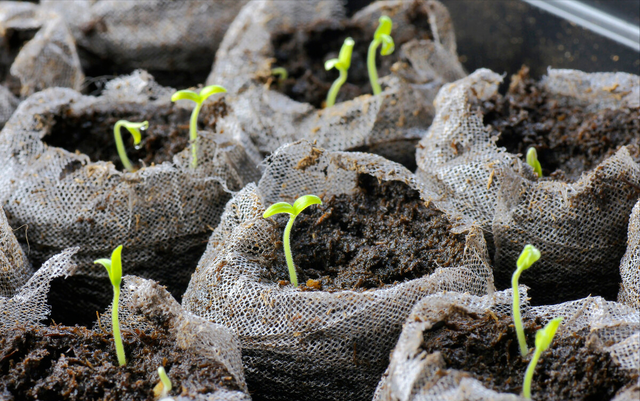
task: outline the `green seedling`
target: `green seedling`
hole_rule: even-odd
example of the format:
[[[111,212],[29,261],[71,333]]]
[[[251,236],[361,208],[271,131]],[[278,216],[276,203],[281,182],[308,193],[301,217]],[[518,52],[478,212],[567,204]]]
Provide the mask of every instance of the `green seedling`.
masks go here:
[[[172,388],[172,384],[169,378],[166,373],[165,369],[162,366],[158,368],[158,373],[161,381],[156,388],[159,388],[159,394],[158,398],[163,399],[167,397]],[[154,392],[156,391],[154,388]]]
[[[114,134],[117,150],[124,167],[130,172],[134,171],[130,161],[127,156],[121,134],[121,128],[124,127],[130,132],[134,139],[134,145],[137,147],[141,140],[141,131],[146,130],[149,126],[148,120],[141,123],[132,122],[125,120],[119,120],[114,127]]]
[[[542,352],[548,349],[551,344],[559,326],[563,319],[563,317],[556,317],[547,323],[544,328],[541,329],[536,332],[535,343],[535,348],[533,356],[526,370],[523,385],[522,395],[527,399],[531,399],[531,384],[535,368]]]
[[[325,70],[329,70],[335,67],[340,72],[340,76],[333,83],[328,93],[326,103],[326,107],[330,107],[334,105],[338,93],[342,85],[346,82],[348,71],[350,67],[352,54],[355,43],[353,39],[349,37],[344,42],[340,50],[338,58],[325,61]]]
[[[512,279],[513,301],[512,314],[520,349],[521,354],[523,357],[527,355],[528,351],[520,311],[520,303],[518,285],[519,278],[523,271],[527,269],[540,258],[541,254],[533,245],[526,245],[523,250],[517,261],[517,269],[513,274]]]
[[[527,164],[528,164],[532,167],[534,171],[538,176],[538,177],[542,177],[542,172],[541,165],[537,157],[537,153],[535,148],[534,147],[530,147],[527,152],[526,159]]]
[[[392,19],[384,15],[379,18],[379,25],[374,34],[374,37],[368,49],[367,62],[368,71],[373,92],[374,95],[381,93],[381,87],[378,81],[378,75],[375,62],[376,52],[379,45],[383,44],[380,52],[381,56],[386,56],[391,54],[394,52],[395,46],[393,39],[390,35],[392,27]]]
[[[94,263],[103,265],[107,271],[114,290],[114,296],[112,306],[112,321],[114,341],[118,360],[120,366],[124,366],[126,364],[126,360],[120,331],[118,315],[118,307],[122,274],[121,254],[123,246],[121,244],[112,252],[111,259],[99,259],[94,261]]]
[[[276,67],[271,70],[272,75],[276,75],[280,78],[278,78],[279,81],[283,81],[287,79],[288,77],[288,73],[286,69],[282,67]]]
[[[323,204],[320,198],[314,195],[306,195],[299,198],[291,206],[289,203],[283,202],[276,203],[270,206],[263,214],[263,218],[268,218],[276,214],[283,213],[287,213],[291,216],[285,228],[283,239],[286,261],[288,266],[291,283],[296,287],[298,286],[296,273],[290,246],[290,233],[296,216],[309,206],[315,204]]]
[[[187,90],[181,90],[173,94],[171,98],[173,102],[184,99],[193,101],[197,104],[192,113],[190,121],[190,141],[192,148],[192,155],[191,166],[194,170],[197,166],[197,125],[199,113],[205,100],[213,94],[227,92],[226,89],[218,85],[211,85],[203,88],[202,89],[199,94],[193,91]]]

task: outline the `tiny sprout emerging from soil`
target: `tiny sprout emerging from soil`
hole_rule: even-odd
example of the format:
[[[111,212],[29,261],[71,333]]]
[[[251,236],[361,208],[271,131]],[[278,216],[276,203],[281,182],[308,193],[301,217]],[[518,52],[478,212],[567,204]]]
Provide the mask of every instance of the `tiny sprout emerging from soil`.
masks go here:
[[[391,55],[394,52],[395,46],[393,39],[390,35],[392,27],[392,19],[384,15],[379,18],[379,25],[374,34],[374,38],[369,47],[367,57],[367,64],[370,80],[374,95],[381,93],[381,87],[378,81],[378,76],[375,61],[377,47],[382,43],[382,47],[380,52],[381,56]]]
[[[523,390],[522,394],[526,399],[531,399],[531,384],[534,371],[540,357],[541,353],[548,349],[551,344],[559,326],[563,319],[563,317],[556,317],[547,323],[544,328],[541,329],[536,332],[535,343],[535,349],[534,354],[526,370],[523,385]]]
[[[184,99],[193,101],[197,104],[192,113],[190,123],[190,142],[192,146],[192,155],[191,166],[194,170],[197,166],[197,125],[199,113],[205,100],[213,94],[227,92],[226,89],[218,85],[211,85],[203,88],[202,89],[199,94],[193,91],[187,90],[181,90],[173,94],[171,98],[173,102]]]
[[[165,400],[169,400],[172,398],[166,398],[171,390],[172,388],[172,384],[170,380],[165,371],[164,367],[160,366],[158,369],[158,374],[160,378],[160,383],[154,388],[154,392],[155,396],[161,400],[159,401]]]
[[[542,177],[542,172],[541,165],[537,157],[537,153],[535,148],[534,147],[530,147],[527,152],[526,159],[527,164],[528,164],[532,167],[534,171],[538,176],[539,178]]]
[[[287,213],[291,216],[285,228],[283,239],[286,260],[288,267],[290,276],[290,280],[294,287],[298,286],[296,273],[290,246],[290,233],[296,216],[309,206],[315,204],[323,204],[320,198],[314,195],[304,195],[296,200],[293,205],[283,202],[276,203],[270,206],[263,214],[263,218],[268,218],[276,214],[283,213]]]
[[[348,70],[350,67],[352,54],[355,43],[353,39],[349,37],[344,42],[339,53],[339,57],[336,59],[330,59],[325,62],[325,70],[329,70],[335,67],[340,72],[340,76],[332,85],[328,93],[326,103],[326,107],[330,107],[334,105],[338,93],[342,85],[346,82]]]
[[[114,296],[112,306],[112,321],[114,341],[119,365],[123,367],[126,363],[126,360],[120,331],[118,315],[118,307],[122,274],[121,254],[123,246],[121,244],[112,252],[111,259],[99,259],[94,261],[94,263],[103,265],[107,271],[114,290]]]
[[[513,319],[521,354],[523,357],[527,355],[528,351],[520,311],[520,303],[518,287],[518,281],[523,271],[527,269],[540,258],[541,254],[533,245],[526,245],[523,250],[517,261],[517,268],[512,277],[513,302],[512,311]]]
[[[288,73],[286,69],[282,67],[276,67],[271,70],[272,75],[277,75],[279,80],[279,81],[283,81],[287,79],[288,77]]]
[[[130,132],[134,139],[134,144],[137,145],[141,142],[141,132],[139,131],[146,130],[149,126],[148,120],[141,123],[132,122],[125,120],[119,120],[114,127],[114,134],[117,150],[124,167],[130,172],[134,171],[130,161],[127,156],[121,134],[121,128],[124,127]]]

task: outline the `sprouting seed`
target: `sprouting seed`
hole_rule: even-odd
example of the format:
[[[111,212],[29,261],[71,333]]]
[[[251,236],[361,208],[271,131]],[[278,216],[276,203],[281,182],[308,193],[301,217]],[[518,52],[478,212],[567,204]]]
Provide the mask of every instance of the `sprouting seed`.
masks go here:
[[[538,176],[540,179],[542,176],[542,172],[541,165],[537,157],[537,152],[535,148],[534,147],[530,147],[527,152],[526,159],[527,164],[528,164],[532,167],[534,171]]]
[[[113,287],[114,295],[112,306],[112,318],[113,334],[117,357],[119,365],[123,367],[126,363],[126,360],[120,331],[118,315],[118,307],[122,274],[121,254],[123,246],[121,244],[112,252],[111,259],[99,259],[94,261],[94,263],[103,265],[106,269]]]
[[[556,317],[547,323],[544,328],[541,329],[536,332],[534,353],[525,373],[525,378],[524,378],[522,395],[527,399],[531,399],[531,386],[533,375],[541,353],[548,349],[551,344],[559,326],[563,319],[563,317]]]
[[[276,75],[280,78],[278,78],[279,81],[283,81],[287,79],[288,77],[288,73],[286,69],[282,67],[276,67],[271,70],[272,75]]]
[[[160,379],[160,383],[154,388],[154,395],[162,401],[165,399],[171,399],[167,397],[172,388],[172,384],[170,380],[165,371],[164,367],[160,366],[158,369],[158,374]]]
[[[184,99],[193,101],[197,104],[192,113],[190,123],[190,140],[192,152],[191,166],[194,170],[197,166],[197,125],[199,113],[205,100],[213,94],[226,92],[226,89],[218,85],[211,85],[203,88],[199,93],[189,90],[181,90],[173,94],[171,98],[173,102]]]
[[[268,218],[276,214],[283,213],[288,213],[290,217],[284,231],[283,241],[285,253],[285,256],[289,271],[291,283],[296,287],[298,286],[296,273],[290,246],[290,233],[296,216],[309,206],[315,204],[323,204],[320,198],[314,195],[304,195],[296,200],[293,205],[285,202],[276,203],[270,206],[263,214],[263,218]]]
[[[325,63],[325,70],[329,70],[335,67],[340,73],[339,77],[334,81],[328,93],[326,103],[326,107],[330,107],[334,105],[336,100],[337,95],[341,87],[346,82],[349,66],[350,68],[352,54],[355,43],[353,39],[349,37],[344,42],[340,50],[338,58],[327,60]]]
[[[527,355],[528,351],[525,335],[521,318],[519,298],[518,281],[523,271],[527,269],[540,258],[541,254],[534,246],[529,244],[525,246],[517,261],[517,268],[512,277],[512,285],[513,297],[512,314],[520,349],[521,354],[523,357]]]
[[[395,46],[393,39],[390,35],[392,27],[392,19],[384,15],[379,18],[379,25],[374,34],[374,38],[369,47],[367,57],[367,63],[368,71],[373,92],[374,95],[381,93],[381,87],[378,81],[378,77],[375,60],[377,47],[382,43],[382,47],[380,52],[381,56],[391,55],[394,52]]]
[[[127,156],[121,134],[121,128],[124,127],[130,132],[134,139],[134,144],[136,149],[139,149],[139,144],[141,141],[141,132],[147,129],[149,125],[148,120],[141,123],[132,122],[125,120],[118,120],[114,127],[114,134],[117,150],[124,167],[130,172],[134,171],[130,161]]]

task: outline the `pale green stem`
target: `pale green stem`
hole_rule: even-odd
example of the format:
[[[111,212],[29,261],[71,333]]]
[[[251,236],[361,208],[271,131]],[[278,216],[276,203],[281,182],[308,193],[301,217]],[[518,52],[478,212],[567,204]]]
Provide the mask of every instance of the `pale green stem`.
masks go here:
[[[122,120],[119,120],[114,127],[114,135],[116,143],[117,150],[123,165],[128,171],[132,172],[133,168],[131,163],[127,156],[120,130],[124,123]]]
[[[534,372],[542,351],[536,348],[533,356],[526,370],[523,385],[523,389],[522,393],[525,398],[531,399],[531,384]]]
[[[196,169],[198,161],[197,156],[198,147],[197,149],[198,130],[197,126],[199,113],[203,103],[197,103],[192,113],[190,121],[190,139],[192,154],[191,164],[191,168]]]
[[[296,216],[290,213],[290,218],[285,228],[284,235],[284,244],[285,256],[289,271],[291,283],[296,287],[298,286],[296,272],[295,267],[292,256],[290,245],[290,233]]]
[[[370,45],[368,51],[367,59],[367,63],[368,71],[373,92],[374,95],[381,93],[381,87],[378,81],[378,77],[375,58],[376,58],[376,51],[378,47],[381,42],[377,40],[373,40]]]
[[[338,79],[334,81],[328,93],[326,104],[326,107],[330,107],[334,105],[336,100],[337,95],[342,85],[346,82],[347,78],[347,70],[340,69],[340,75]]]
[[[114,296],[112,310],[112,318],[113,334],[114,340],[117,356],[118,362],[120,366],[124,366],[126,362],[125,354],[121,336],[120,331],[118,315],[118,307],[120,291],[120,288],[114,287]]]
[[[518,285],[519,278],[521,273],[521,269],[517,269],[514,273],[512,277],[513,300],[513,304],[512,311],[513,319],[521,354],[523,357],[527,355],[528,351],[528,348],[526,343],[526,339],[522,323],[520,311],[520,303]]]

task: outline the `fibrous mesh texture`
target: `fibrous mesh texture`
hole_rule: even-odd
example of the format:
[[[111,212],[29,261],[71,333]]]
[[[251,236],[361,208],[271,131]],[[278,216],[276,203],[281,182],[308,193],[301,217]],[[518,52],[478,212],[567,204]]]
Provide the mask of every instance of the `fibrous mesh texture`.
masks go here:
[[[11,297],[15,294],[17,290],[23,286],[33,273],[31,266],[17,240],[7,220],[3,209],[0,206],[0,296],[7,298]]]
[[[345,17],[342,2],[337,1],[298,1],[294,2],[272,1],[251,2],[240,13],[228,31],[218,51],[213,69],[206,83],[223,85],[229,90],[234,112],[221,122],[231,129],[246,131],[263,154],[271,153],[283,144],[307,138],[328,150],[364,150],[379,154],[409,166],[415,166],[414,147],[433,117],[432,101],[441,85],[464,76],[463,69],[457,60],[455,38],[447,11],[439,2],[429,0],[376,2],[355,14],[349,21]],[[271,69],[278,66],[276,58],[283,50],[274,47],[275,39],[320,36],[345,38],[351,33],[361,35],[364,39],[355,45],[366,49],[378,24],[378,18],[383,14],[391,17],[393,21],[392,35],[396,41],[396,54],[388,57],[399,57],[399,61],[390,67],[390,74],[381,78],[383,92],[377,96],[363,95],[351,100],[343,101],[330,108],[318,109],[309,103],[297,101],[275,89],[280,85],[271,76]],[[312,45],[304,41],[297,45],[310,55],[326,44],[321,43]],[[336,41],[336,47],[321,55],[325,60],[337,55],[342,42]],[[355,75],[353,60],[350,75]],[[384,62],[378,54],[378,63]]]
[[[280,201],[291,203],[301,195],[314,194],[329,199],[332,195],[347,194],[356,190],[358,174],[368,174],[382,181],[400,181],[419,191],[414,175],[400,165],[376,155],[354,152],[329,152],[304,141],[281,147],[267,160],[265,172],[258,185],[250,184],[237,194],[227,205],[220,223],[213,235],[183,298],[183,306],[195,314],[232,328],[238,335],[242,344],[244,365],[251,392],[260,399],[301,399],[312,393],[314,399],[347,400],[365,400],[370,398],[382,372],[387,364],[389,352],[396,341],[401,325],[415,302],[424,295],[442,290],[454,290],[476,294],[492,292],[491,271],[488,264],[484,240],[478,228],[472,226],[458,229],[466,233],[463,263],[458,266],[437,269],[432,274],[390,286],[364,291],[301,291],[290,285],[283,286],[271,279],[265,279],[266,267],[265,255],[281,251],[276,244],[283,233],[262,216],[267,206]]]
[[[630,217],[627,240],[627,250],[621,261],[620,268],[620,273],[622,280],[620,291],[618,297],[618,301],[640,310],[640,200],[634,207]]]
[[[4,86],[0,84],[0,130],[11,116],[17,107],[19,102],[17,98]]]
[[[256,166],[259,161],[251,159],[236,139],[207,130],[199,132],[198,147],[198,167],[192,170],[190,145],[164,163],[141,168],[133,173],[118,171],[112,162],[93,161],[86,155],[45,144],[57,125],[75,119],[81,122],[59,134],[88,140],[85,128],[99,122],[91,119],[101,117],[150,120],[150,131],[156,123],[187,136],[189,112],[193,106],[187,102],[170,103],[171,90],[157,85],[147,73],[139,72],[111,81],[101,97],[83,96],[70,89],[54,88],[35,94],[23,102],[0,134],[0,200],[13,228],[23,227],[18,233],[20,241],[31,244],[29,256],[36,267],[53,254],[73,245],[82,248],[74,257],[79,266],[77,275],[70,279],[99,279],[96,294],[105,294],[99,289],[108,286],[105,269],[92,263],[96,259],[109,256],[116,246],[124,244],[123,271],[153,278],[168,286],[179,296],[186,286],[212,228],[216,226],[232,190],[237,190],[260,177]],[[95,316],[96,305],[88,305],[86,313]],[[168,115],[179,116],[166,121],[161,119]],[[109,125],[107,137],[113,138],[112,129]],[[123,139],[131,136],[123,129]],[[78,304],[84,299],[73,299]]]
[[[546,178],[538,180],[531,168],[518,157],[497,146],[480,113],[472,110],[471,105],[480,103],[496,93],[502,78],[489,70],[481,69],[467,77],[442,88],[435,102],[437,113],[427,135],[421,141],[417,149],[418,177],[434,196],[439,207],[461,218],[477,222],[483,229],[489,245],[495,245],[495,274],[498,287],[507,287],[516,261],[525,244],[533,244],[541,251],[542,257],[534,267],[523,274],[521,281],[529,286],[536,302],[553,303],[597,293],[615,298],[619,283],[618,273],[619,261],[623,254],[629,215],[640,194],[640,167],[630,155],[629,148],[625,146],[574,182]],[[548,75],[542,79],[541,85],[557,102],[592,110],[609,108],[630,109],[637,107],[638,77],[623,73],[607,73],[589,74],[576,71],[550,69]]]
[[[189,353],[205,357],[214,361],[222,363],[244,392],[226,390],[222,387],[212,394],[195,394],[188,388],[182,390],[183,394],[190,394],[184,399],[195,400],[249,400],[242,364],[240,345],[236,336],[226,327],[210,322],[185,311],[166,289],[154,281],[134,276],[124,276],[122,282],[118,313],[121,331],[128,331],[137,334],[143,332],[150,335],[156,331],[161,330],[174,340],[178,347]],[[93,330],[111,332],[111,306],[101,316],[100,322],[95,324]],[[163,322],[161,328],[157,322]]]
[[[79,90],[84,80],[83,74],[73,37],[63,18],[57,13],[44,9],[34,4],[28,4],[8,1],[0,5],[0,36],[4,39],[2,63],[2,78],[16,94],[26,96],[49,87],[67,87]]]
[[[448,368],[439,352],[428,354],[420,347],[424,339],[423,333],[442,321],[458,307],[473,313],[484,314],[487,310],[503,313],[511,313],[512,289],[481,297],[468,294],[450,293],[430,295],[417,302],[406,321],[400,338],[392,354],[389,367],[378,386],[374,400],[430,401],[481,400],[525,400],[517,395],[500,393],[485,388],[481,383],[464,372]],[[621,368],[633,371],[640,369],[640,317],[636,310],[615,302],[607,301],[600,297],[591,297],[556,305],[532,307],[528,304],[526,287],[520,286],[522,316],[539,317],[543,324],[556,317],[563,315],[564,319],[553,341],[572,335],[583,329],[589,329],[591,345],[608,352]]]

